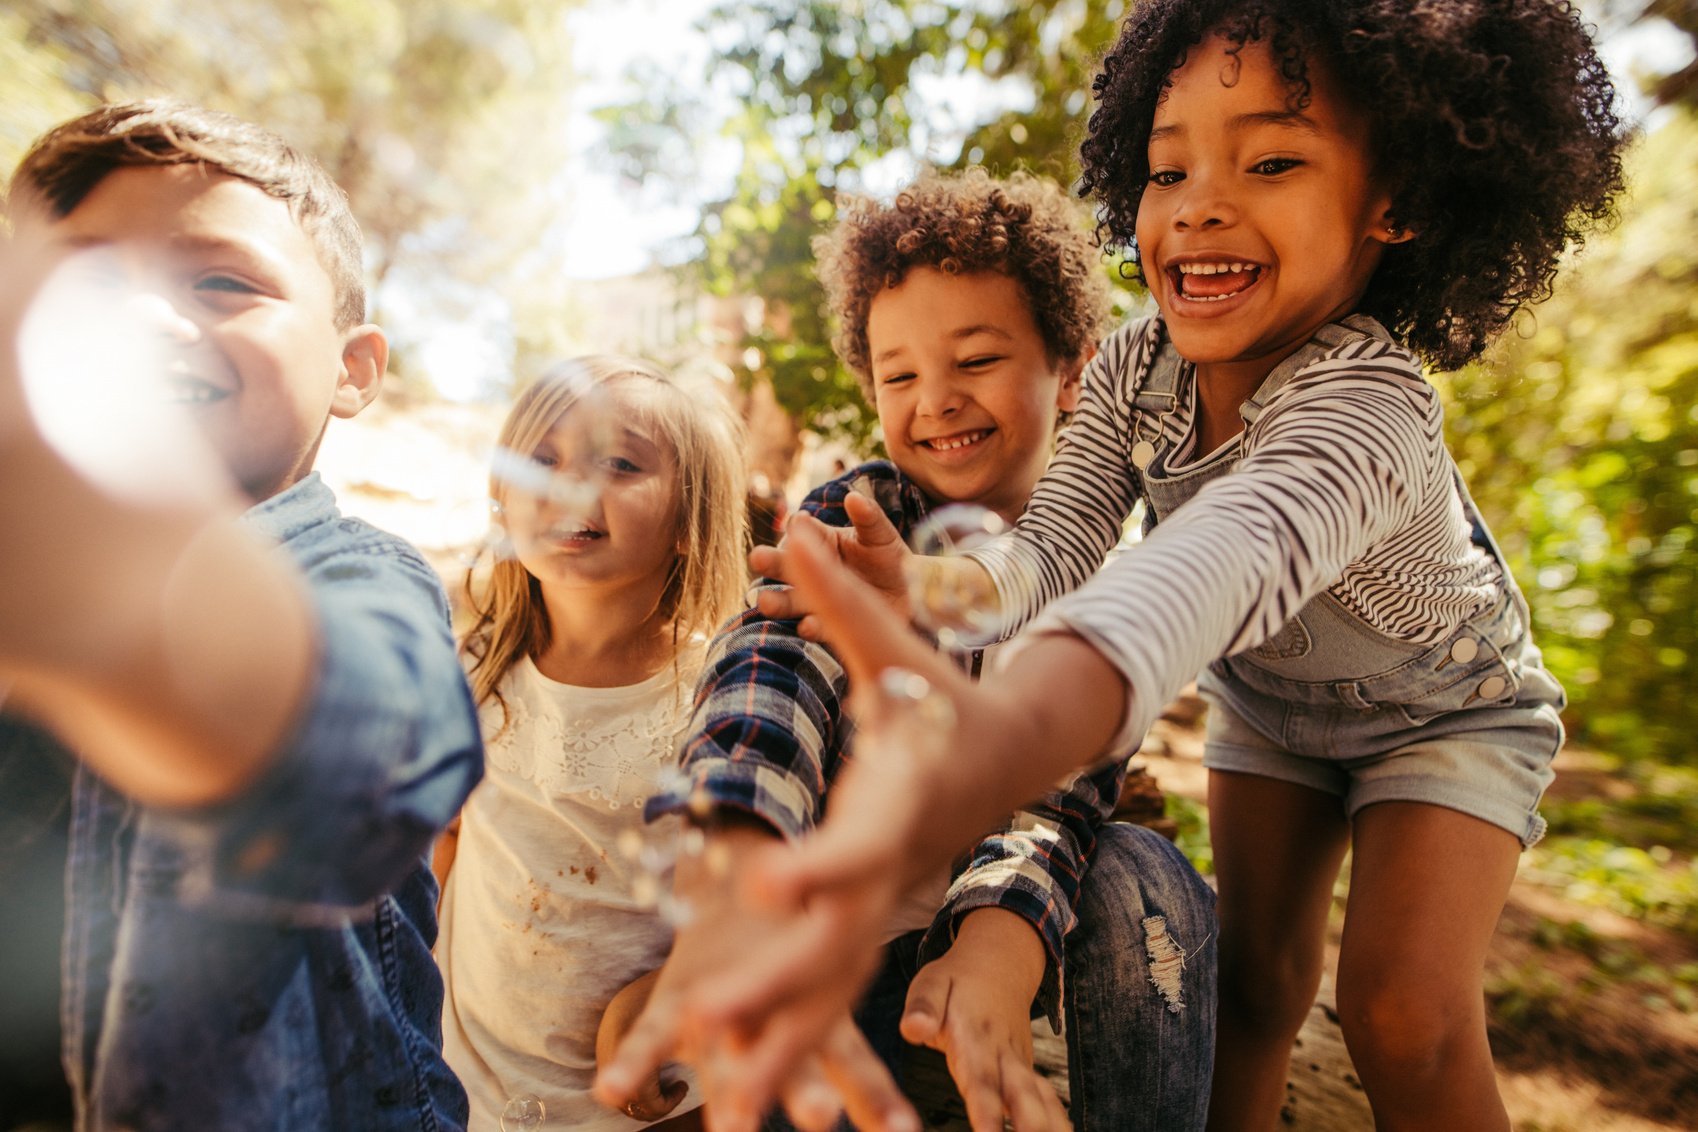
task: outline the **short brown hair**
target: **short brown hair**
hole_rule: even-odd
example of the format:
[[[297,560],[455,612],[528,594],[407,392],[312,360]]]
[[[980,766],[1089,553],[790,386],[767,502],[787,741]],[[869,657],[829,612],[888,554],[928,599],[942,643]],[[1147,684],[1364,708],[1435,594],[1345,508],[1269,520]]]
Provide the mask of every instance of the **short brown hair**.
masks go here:
[[[1052,361],[1082,357],[1108,328],[1110,306],[1108,282],[1096,248],[1074,203],[1052,182],[1020,172],[999,181],[977,166],[959,175],[924,174],[888,204],[863,196],[846,197],[838,224],[814,242],[818,273],[838,325],[832,344],[871,400],[871,364],[866,325],[872,300],[883,290],[899,285],[913,267],[932,267],[951,275],[996,271],[1019,283]]]
[[[343,331],[366,320],[361,231],[348,206],[347,196],[316,161],[268,130],[229,114],[168,99],[106,105],[52,129],[35,142],[12,176],[6,197],[10,210],[32,203],[56,218],[66,218],[106,176],[121,167],[196,164],[248,182],[284,203],[317,250],[319,262],[334,284],[336,326]]]

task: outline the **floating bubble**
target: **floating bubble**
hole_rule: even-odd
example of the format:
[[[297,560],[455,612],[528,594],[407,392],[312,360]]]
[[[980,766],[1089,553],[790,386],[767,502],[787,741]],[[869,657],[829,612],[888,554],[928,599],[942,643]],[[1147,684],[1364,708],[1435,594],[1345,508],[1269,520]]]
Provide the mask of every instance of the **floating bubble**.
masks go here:
[[[919,673],[901,667],[889,667],[879,674],[879,691],[873,716],[867,723],[870,739],[885,750],[894,750],[908,757],[929,758],[944,755],[955,730],[956,716],[952,702]]]
[[[971,551],[990,542],[1007,530],[1007,524],[993,511],[973,504],[953,504],[937,509],[916,527],[909,542],[915,553],[907,562],[908,587],[915,618],[947,648],[980,648],[1003,637],[1007,621],[997,590],[988,573],[960,560]]]
[[[546,1109],[542,1100],[533,1094],[523,1093],[512,1096],[503,1108],[499,1118],[500,1132],[525,1132],[543,1127],[546,1121]]]

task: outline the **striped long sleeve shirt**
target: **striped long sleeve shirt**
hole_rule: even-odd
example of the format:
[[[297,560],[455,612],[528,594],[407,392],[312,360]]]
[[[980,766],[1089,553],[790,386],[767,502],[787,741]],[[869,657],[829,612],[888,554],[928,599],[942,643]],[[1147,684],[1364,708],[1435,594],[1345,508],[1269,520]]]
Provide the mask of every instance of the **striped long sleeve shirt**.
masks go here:
[[[1277,632],[1308,600],[1327,589],[1367,624],[1395,639],[1430,644],[1494,601],[1506,581],[1495,560],[1473,544],[1452,461],[1443,445],[1441,404],[1415,359],[1366,318],[1351,321],[1371,328],[1328,350],[1299,352],[1269,376],[1279,385],[1241,435],[1213,453],[1195,452],[1195,371],[1186,365],[1175,404],[1162,414],[1140,411],[1133,399],[1167,341],[1159,318],[1131,322],[1108,337],[1086,371],[1081,406],[1022,518],[1010,534],[974,554],[994,577],[1016,625],[1030,621],[1026,633],[1069,632],[1090,642],[1121,672],[1131,691],[1116,751],[1140,739],[1163,705],[1212,660],[1255,647]],[[1097,573],[1144,488],[1130,455],[1136,442],[1159,432],[1175,445],[1169,474],[1238,456],[1236,467],[1203,487],[1138,545]]]

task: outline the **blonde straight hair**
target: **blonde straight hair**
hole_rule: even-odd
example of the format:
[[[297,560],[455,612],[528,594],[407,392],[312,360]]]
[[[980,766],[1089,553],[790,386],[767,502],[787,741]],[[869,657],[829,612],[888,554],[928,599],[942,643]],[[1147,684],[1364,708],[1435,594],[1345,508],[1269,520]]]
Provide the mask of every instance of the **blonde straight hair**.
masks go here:
[[[528,460],[564,415],[592,388],[620,381],[650,382],[661,394],[645,401],[644,411],[659,437],[671,446],[678,475],[677,534],[678,555],[656,611],[671,624],[675,657],[681,644],[697,634],[710,634],[739,607],[747,582],[744,559],[746,521],[743,428],[725,398],[705,380],[682,379],[640,359],[598,355],[573,359],[549,371],[521,392],[504,423],[497,443],[504,452]],[[466,593],[475,621],[461,640],[476,703],[500,700],[499,685],[512,666],[524,658],[540,655],[551,644],[552,630],[538,580],[511,556],[497,553],[492,564],[475,563],[466,576]],[[501,477],[491,474],[490,499],[504,509],[511,489]]]

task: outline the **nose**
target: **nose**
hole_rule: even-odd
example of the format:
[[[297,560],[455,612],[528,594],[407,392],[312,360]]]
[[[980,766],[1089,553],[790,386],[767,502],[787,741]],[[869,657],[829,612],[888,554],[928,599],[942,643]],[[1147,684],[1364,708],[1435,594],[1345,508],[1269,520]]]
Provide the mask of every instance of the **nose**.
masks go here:
[[[966,397],[956,382],[947,377],[918,378],[916,413],[920,417],[943,418],[952,415],[960,409]]]
[[[143,332],[156,335],[170,344],[179,345],[193,344],[200,339],[200,328],[194,321],[184,316],[167,297],[153,290],[140,290],[128,297],[124,304],[125,313],[132,318]]]
[[[1179,188],[1179,196],[1174,205],[1173,222],[1176,228],[1182,230],[1208,230],[1230,225],[1236,220],[1236,209],[1219,176],[1202,171],[1193,171]]]

